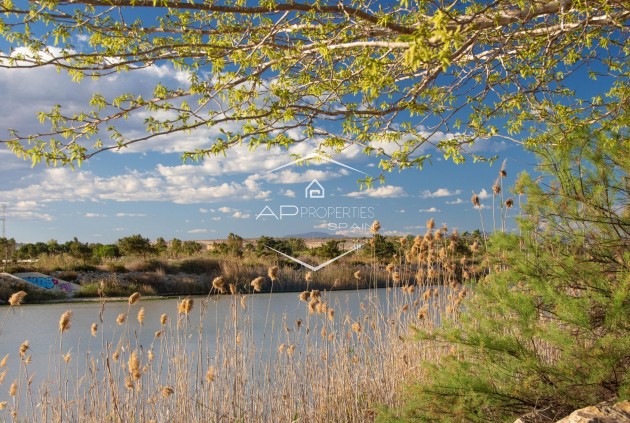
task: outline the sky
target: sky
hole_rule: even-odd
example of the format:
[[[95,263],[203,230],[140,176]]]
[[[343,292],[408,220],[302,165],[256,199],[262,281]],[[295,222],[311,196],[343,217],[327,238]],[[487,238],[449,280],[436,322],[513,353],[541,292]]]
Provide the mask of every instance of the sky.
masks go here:
[[[312,161],[307,165],[292,164],[292,154],[308,155],[316,149],[316,141],[302,142],[285,151],[278,149],[249,151],[245,146],[230,150],[225,157],[212,157],[197,163],[183,163],[181,153],[209,145],[219,134],[217,129],[203,128],[188,134],[176,134],[133,145],[121,151],[99,153],[77,169],[36,166],[13,155],[4,145],[0,145],[0,204],[6,204],[5,235],[19,242],[45,242],[52,239],[64,242],[75,237],[84,242],[112,243],[125,236],[140,234],[153,240],[157,238],[191,240],[223,239],[231,232],[246,238],[265,236],[279,237],[314,232],[355,237],[365,236],[372,222],[378,219],[386,236],[424,233],[426,220],[433,218],[437,224],[464,231],[501,226],[498,210],[493,224],[492,207],[492,188],[504,159],[508,176],[503,181],[504,200],[512,196],[508,190],[519,172],[534,172],[535,158],[515,143],[494,139],[479,142],[473,152],[499,158],[494,164],[468,162],[458,165],[442,159],[440,153],[427,147],[422,153],[434,153],[433,160],[422,169],[389,172],[384,183],[361,189],[358,179],[379,175],[378,158],[365,156],[356,145],[332,157],[337,163]],[[128,91],[149,93],[159,81],[166,85],[184,82],[187,76],[167,65],[155,65],[148,68],[75,83],[66,75],[51,68],[0,70],[0,131],[4,137],[10,127],[25,133],[36,132],[38,128],[37,111],[47,111],[56,104],[63,104],[67,112],[78,111],[97,91],[109,97]],[[124,122],[127,132],[143,131],[143,115]],[[508,211],[507,224],[509,231],[515,228],[513,217],[519,213],[517,207]],[[470,199],[473,192],[478,193],[482,203],[481,210],[473,208]],[[392,145],[381,145],[387,153]]]
[[[411,169],[387,174],[384,184],[377,183],[370,189],[362,189],[358,181],[367,175],[378,176],[377,158],[364,156],[357,146],[331,157],[335,162],[311,160],[308,164],[292,164],[292,154],[308,155],[315,150],[315,141],[298,144],[286,151],[278,149],[249,151],[244,147],[230,150],[226,157],[213,157],[197,163],[183,163],[182,152],[207,145],[218,134],[211,129],[203,129],[187,135],[179,135],[134,145],[122,151],[98,154],[76,169],[36,166],[15,156],[5,146],[0,147],[0,203],[6,204],[6,236],[20,242],[57,240],[63,242],[75,237],[84,242],[110,243],[129,235],[140,234],[151,239],[157,238],[190,240],[223,239],[231,232],[248,239],[264,235],[277,237],[316,232],[354,237],[364,236],[375,218],[381,222],[383,234],[399,235],[423,233],[427,219],[464,231],[481,228],[480,212],[469,202],[473,191],[480,194],[483,207],[481,211],[486,229],[492,229],[492,188],[502,162],[506,160],[505,194],[519,172],[532,169],[535,159],[523,151],[518,144],[489,139],[475,148],[477,152],[500,157],[493,165],[467,163],[460,166],[441,159],[438,151],[423,170]],[[134,87],[147,90],[160,81],[175,81],[183,77],[169,67],[162,66],[112,76],[96,81],[73,82],[65,75],[48,68],[11,70],[0,69],[0,91],[4,100],[0,103],[0,129],[17,128],[25,132],[37,128],[37,111],[46,110],[57,103],[79,108],[96,90],[107,95]],[[315,195],[307,189],[313,180],[317,181],[323,193]],[[126,122],[131,129],[142,130],[142,121]],[[513,208],[508,215],[509,227],[514,228],[512,217],[519,212]]]

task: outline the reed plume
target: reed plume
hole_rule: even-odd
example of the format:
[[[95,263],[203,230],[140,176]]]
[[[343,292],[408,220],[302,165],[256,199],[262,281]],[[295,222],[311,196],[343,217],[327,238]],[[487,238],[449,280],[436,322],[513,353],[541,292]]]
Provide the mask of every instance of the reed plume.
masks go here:
[[[193,301],[194,302],[192,298],[186,298],[179,303],[178,308],[178,313],[181,314],[189,314],[192,309],[193,305]]]
[[[381,227],[380,222],[377,220],[375,220],[372,224],[370,230],[370,231],[372,234],[376,234],[380,231]]]
[[[212,281],[212,285],[214,289],[218,290],[222,294],[226,292],[225,287],[225,282],[222,277],[223,276],[218,276]]]
[[[138,302],[140,298],[140,293],[136,292],[132,293],[128,299],[128,303],[131,305],[132,305]]]
[[[68,310],[68,311],[64,312],[61,317],[59,321],[59,329],[61,333],[65,332],[66,331],[70,328],[71,324],[72,311]]]
[[[273,281],[276,281],[278,277],[278,273],[279,269],[278,266],[273,266],[268,269],[268,274],[269,278]]]
[[[251,281],[251,286],[252,286],[254,291],[257,292],[261,292],[263,283],[264,281],[264,277],[260,276]]]
[[[24,298],[27,294],[25,291],[19,291],[17,292],[12,294],[9,299],[8,301],[11,307],[12,306],[20,306]]]
[[[30,341],[26,340],[20,345],[19,351],[20,357],[24,357],[26,353],[29,348],[29,342]]]
[[[145,311],[144,307],[141,307],[137,314],[137,319],[140,325],[143,325],[144,321]]]
[[[131,376],[135,379],[139,379],[141,375],[140,370],[141,365],[140,364],[140,360],[138,354],[136,350],[134,350],[130,355],[128,362],[128,369]]]
[[[125,321],[127,316],[125,313],[122,313],[118,315],[116,321],[118,325],[123,325]]]
[[[98,324],[96,323],[92,323],[90,330],[91,331],[91,335],[95,337],[97,333],[98,328]]]

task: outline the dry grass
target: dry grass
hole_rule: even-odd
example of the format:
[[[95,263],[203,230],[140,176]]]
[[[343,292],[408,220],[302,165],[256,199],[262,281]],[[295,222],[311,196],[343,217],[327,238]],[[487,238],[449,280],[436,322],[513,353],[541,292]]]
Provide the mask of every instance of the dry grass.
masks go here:
[[[222,275],[214,279],[212,294],[202,299],[183,298],[176,308],[159,316],[160,327],[150,345],[140,345],[138,335],[147,324],[139,295],[130,295],[126,312],[119,315],[114,336],[106,339],[100,327],[113,322],[99,321],[85,328],[71,327],[71,312],[63,313],[59,325],[57,357],[51,357],[47,379],[37,387],[30,384],[28,343],[23,354],[8,365],[19,366],[18,377],[9,390],[0,390],[0,419],[7,421],[61,421],[102,422],[135,421],[175,422],[205,421],[280,422],[364,422],[373,420],[380,406],[400,406],[402,389],[408,381],[425,377],[417,364],[423,359],[439,360],[447,352],[438,347],[412,340],[413,327],[429,330],[444,318],[456,319],[466,290],[457,282],[462,271],[474,278],[474,272],[452,248],[453,234],[431,229],[411,243],[402,242],[397,261],[382,269],[378,265],[328,274],[324,271],[305,276],[306,272],[285,268],[254,269],[233,263],[222,266]],[[289,321],[287,316],[274,317],[268,306],[264,333],[256,333],[250,298],[256,288],[270,292],[275,284],[288,286],[299,275],[301,290],[307,282],[310,288],[294,300],[304,314],[297,322]],[[361,291],[362,301],[359,314],[348,310],[348,304],[330,301],[330,289],[356,287],[360,281],[375,285],[379,278],[386,286],[386,300],[380,299],[377,290]],[[202,328],[213,320],[208,305],[229,285],[230,316],[211,340]],[[65,333],[83,329],[87,338],[99,343],[98,352],[71,355],[71,349],[62,342]]]

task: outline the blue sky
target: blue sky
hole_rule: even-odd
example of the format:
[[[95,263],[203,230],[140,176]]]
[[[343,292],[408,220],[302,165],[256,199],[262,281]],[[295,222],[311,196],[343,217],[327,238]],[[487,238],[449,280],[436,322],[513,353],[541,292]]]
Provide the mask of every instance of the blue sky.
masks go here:
[[[486,230],[492,228],[492,186],[497,177],[501,162],[506,159],[508,178],[504,181],[505,199],[509,196],[508,189],[517,174],[524,170],[532,171],[535,160],[517,144],[491,139],[475,145],[475,152],[489,156],[497,154],[499,158],[494,165],[466,163],[460,166],[441,159],[440,153],[428,147],[419,153],[435,153],[431,163],[422,170],[413,169],[387,174],[385,183],[363,191],[357,182],[363,175],[331,163],[312,163],[308,166],[291,166],[275,172],[268,171],[292,161],[291,154],[308,155],[316,148],[316,140],[295,145],[288,152],[277,149],[248,151],[246,147],[231,150],[226,157],[210,158],[200,163],[182,163],[182,152],[206,146],[220,133],[211,127],[187,134],[178,134],[136,144],[120,152],[107,152],[90,159],[80,169],[33,167],[0,145],[0,202],[7,205],[6,235],[20,242],[56,240],[63,242],[76,237],[85,242],[113,242],[122,237],[138,233],[150,238],[211,239],[223,238],[230,232],[246,237],[283,236],[315,231],[352,236],[366,235],[365,231],[347,231],[351,227],[365,228],[378,218],[385,234],[397,235],[422,233],[427,219],[464,231],[481,228],[479,212],[469,203],[472,192],[480,193]],[[56,104],[63,104],[68,113],[79,110],[96,91],[109,97],[127,91],[150,92],[156,83],[173,84],[185,82],[187,76],[165,65],[157,65],[150,68],[74,83],[65,75],[51,68],[10,70],[0,69],[0,132],[13,128],[29,134],[38,130],[37,112],[47,110]],[[368,208],[371,212],[357,217],[312,215],[287,216],[281,220],[259,214],[265,209],[279,212],[281,205],[286,210],[303,210],[302,207]],[[378,176],[377,159],[364,156],[356,145],[332,158],[372,176]],[[316,178],[325,190],[325,199],[305,198],[305,187]],[[143,115],[124,122],[125,132],[143,132]],[[511,209],[507,227],[514,228],[512,218],[519,210]],[[386,152],[394,146],[382,144]]]

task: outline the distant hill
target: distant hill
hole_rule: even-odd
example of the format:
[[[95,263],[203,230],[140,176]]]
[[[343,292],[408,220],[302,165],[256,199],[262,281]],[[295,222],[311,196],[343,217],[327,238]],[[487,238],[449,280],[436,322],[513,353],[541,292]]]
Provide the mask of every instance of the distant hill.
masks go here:
[[[319,238],[345,238],[344,236],[325,232],[308,232],[306,233],[305,233],[290,235],[285,236],[284,238],[300,238],[304,239]]]

